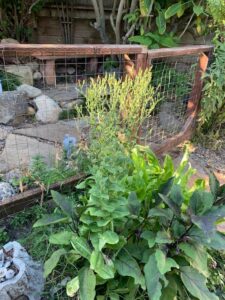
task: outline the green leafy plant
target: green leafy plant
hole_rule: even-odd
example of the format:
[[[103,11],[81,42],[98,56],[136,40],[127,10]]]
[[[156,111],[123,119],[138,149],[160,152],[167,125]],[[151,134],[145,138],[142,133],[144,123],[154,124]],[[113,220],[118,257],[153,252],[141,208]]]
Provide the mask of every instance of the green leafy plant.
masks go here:
[[[16,75],[3,71],[5,70],[0,70],[0,80],[2,85],[3,91],[11,91],[17,89],[15,88],[21,84],[20,79],[20,77]]]
[[[225,239],[223,235],[223,224],[225,216],[225,208],[223,204],[224,192],[224,186],[220,187],[215,175],[210,176],[211,193],[199,187],[184,197],[184,191],[189,189],[184,183],[190,174],[186,174],[184,160],[179,168],[175,172],[171,159],[167,157],[162,168],[152,152],[141,148],[135,148],[130,156],[125,155],[123,160],[107,157],[100,164],[93,166],[91,177],[76,187],[85,192],[76,203],[72,203],[65,196],[53,191],[51,196],[58,207],[53,214],[45,216],[34,224],[34,228],[54,224],[69,224],[72,230],[64,230],[50,236],[49,242],[59,247],[45,263],[45,276],[49,275],[63,258],[73,257],[73,261],[76,266],[75,276],[67,285],[67,294],[72,297],[79,293],[80,299],[118,299],[122,297],[126,299],[173,299],[177,297],[181,299],[219,299],[216,295],[208,290],[206,283],[209,273],[207,262],[209,249],[225,249]]]

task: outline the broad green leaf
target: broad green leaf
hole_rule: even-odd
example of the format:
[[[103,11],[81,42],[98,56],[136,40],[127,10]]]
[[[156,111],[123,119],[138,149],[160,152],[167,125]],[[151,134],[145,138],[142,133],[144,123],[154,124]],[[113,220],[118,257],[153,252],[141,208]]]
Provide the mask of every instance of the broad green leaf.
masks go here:
[[[109,295],[109,299],[112,300],[120,300],[119,294],[114,293],[110,293]]]
[[[162,287],[160,280],[162,276],[159,271],[157,265],[156,259],[154,254],[150,256],[148,261],[144,268],[144,270],[146,285],[148,293],[149,299],[154,300],[160,300]]]
[[[159,10],[158,15],[156,18],[156,24],[158,28],[158,30],[161,35],[165,33],[166,29],[166,22],[164,14],[161,10],[160,12]]]
[[[209,178],[209,182],[210,190],[212,194],[213,195],[215,200],[216,200],[217,195],[219,191],[220,185],[219,181],[218,180],[214,174],[215,173],[210,173]]]
[[[154,209],[150,209],[148,215],[149,218],[154,217],[162,217],[170,221],[173,217],[173,213],[171,209],[163,208],[152,208]]]
[[[111,231],[107,230],[109,231],[105,231],[103,234],[99,234],[99,249],[101,252],[102,248],[106,245],[104,244],[111,244],[113,245],[118,243],[119,241],[119,237],[116,232]]]
[[[72,218],[73,216],[73,209],[72,202],[64,196],[58,192],[53,190],[51,192],[52,197],[54,201],[61,209],[67,216]]]
[[[83,267],[83,268],[79,270],[78,276],[79,280],[79,290],[80,300],[94,300],[96,292],[95,293],[96,279],[94,272],[87,267]]]
[[[80,183],[76,185],[76,189],[85,189],[86,187],[86,181],[87,180],[83,181]]]
[[[196,215],[201,215],[203,214],[212,207],[213,203],[213,199],[214,201],[212,194],[205,191],[200,190],[196,190],[192,195],[190,201],[189,207],[191,208],[191,212]]]
[[[208,271],[207,261],[208,257],[207,252],[202,246],[198,244],[182,243],[177,246],[182,250],[187,257],[190,258],[190,263],[192,266],[192,267],[196,269],[206,277],[208,277],[209,274]]]
[[[76,236],[72,238],[71,243],[73,247],[77,252],[79,254],[83,257],[89,260],[91,255],[91,251],[90,247],[85,239],[86,238]]]
[[[141,238],[142,238],[146,240],[147,240],[149,248],[152,248],[155,244],[156,240],[155,242],[156,238],[156,234],[150,231],[145,231],[141,234]]]
[[[161,231],[157,232],[157,233],[155,242],[161,244],[169,244],[173,242],[173,239],[172,241],[171,237],[168,232],[164,231]]]
[[[139,5],[142,18],[143,17],[144,17],[148,16],[149,8],[151,1],[152,0],[139,0]]]
[[[177,300],[177,292],[178,290],[176,277],[171,275],[167,277],[168,283],[167,287],[165,287],[162,291],[162,295],[160,299],[161,300]],[[185,300],[187,300],[186,298]]]
[[[159,194],[165,195],[166,196],[168,195],[170,191],[174,181],[174,177],[172,177],[168,179],[166,183],[162,184],[159,189]]]
[[[35,223],[33,226],[35,228],[39,227],[44,226],[50,225],[63,222],[67,222],[69,219],[65,215],[57,214],[51,214],[49,215],[45,215],[40,219],[36,222]]]
[[[177,205],[179,206],[177,207],[181,207],[182,204],[184,200],[182,193],[182,190],[180,185],[176,184],[174,184],[171,189],[170,194],[170,199]]]
[[[67,283],[66,288],[67,296],[72,297],[74,297],[78,291],[79,289],[79,279],[77,275],[76,277],[71,280]]]
[[[167,258],[163,251],[157,249],[155,253],[156,261],[157,261],[157,265],[159,272],[163,275],[168,272],[171,271],[172,268],[176,268],[179,269],[179,265],[176,262],[176,261],[171,258]]]
[[[174,238],[178,238],[184,234],[186,230],[185,226],[177,220],[176,220],[172,222],[172,230],[173,236]]]
[[[182,8],[182,3],[180,2],[175,4],[174,4],[168,7],[166,11],[165,12],[165,19],[168,19],[177,14]]]
[[[122,249],[119,254],[116,258],[115,263],[115,267],[118,273],[122,276],[128,276],[134,278],[135,284],[140,284],[143,289],[145,288],[145,282],[144,277],[137,262],[129,253],[129,252]]]
[[[180,216],[181,211],[179,206],[167,196],[163,195],[164,194],[159,194],[159,196],[168,207],[172,210],[175,215]]]
[[[206,278],[201,274],[191,267],[186,266],[188,267],[182,267],[181,270],[181,279],[186,288],[192,296],[193,296],[200,300],[219,300],[219,298],[214,294],[209,291],[206,285]]]
[[[71,243],[71,239],[73,234],[71,231],[61,231],[63,232],[59,232],[55,234],[50,235],[49,240],[49,241],[51,244],[62,245],[69,245]]]
[[[198,16],[200,16],[203,12],[204,14],[204,7],[200,5],[194,5],[193,8],[193,12]]]
[[[149,47],[152,43],[152,39],[150,37],[144,36],[138,35],[140,36],[133,36],[129,38],[129,41],[132,42],[137,43],[142,45],[147,46]]]
[[[90,261],[90,265],[91,269],[95,271],[101,278],[105,279],[109,279],[114,278],[114,274],[115,272],[113,262],[108,260],[108,264],[105,263],[104,260],[103,254],[99,251],[98,250],[94,250],[91,254]]]
[[[180,9],[177,13],[177,17],[179,18],[183,16],[186,8],[185,4],[180,1],[181,5]]]
[[[212,238],[212,237],[216,232],[216,223],[220,220],[224,219],[225,217],[225,206],[221,206],[219,207],[214,207],[208,212],[201,216],[194,216],[196,215],[191,216],[192,222],[202,230],[205,234],[207,238]]]
[[[193,227],[189,232],[189,237],[194,241],[201,243],[209,248],[211,248],[217,250],[225,250],[225,239],[224,235],[218,232],[213,233],[210,237],[210,238],[200,229],[196,227]]]
[[[67,253],[65,249],[61,248],[63,249],[56,250],[56,251],[52,253],[51,257],[45,262],[44,267],[44,277],[46,278],[54,269],[57,265],[62,255],[65,255]]]
[[[141,205],[139,201],[135,192],[131,192],[129,195],[128,200],[128,208],[129,212],[133,215],[139,215],[141,207]]]

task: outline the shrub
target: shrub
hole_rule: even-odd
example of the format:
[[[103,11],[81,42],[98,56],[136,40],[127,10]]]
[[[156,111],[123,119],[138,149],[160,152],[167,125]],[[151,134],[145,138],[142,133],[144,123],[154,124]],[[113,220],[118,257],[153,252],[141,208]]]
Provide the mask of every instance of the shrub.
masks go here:
[[[219,299],[216,295],[208,290],[206,283],[209,273],[207,264],[208,250],[213,249],[222,250],[225,246],[225,239],[223,235],[223,219],[225,215],[225,208],[223,201],[225,186],[220,187],[216,177],[211,174],[210,179],[211,192],[207,192],[199,185],[194,188],[192,192],[188,194],[187,180],[190,174],[185,167],[186,157],[182,162],[180,167],[175,171],[171,159],[167,156],[162,167],[152,152],[144,148],[135,148],[131,154],[121,155],[117,157],[105,157],[102,162],[92,168],[91,176],[76,187],[83,190],[83,194],[76,203],[71,202],[64,196],[52,190],[52,197],[58,207],[53,214],[45,216],[33,225],[37,227],[58,223],[65,224],[65,230],[55,233],[48,238],[50,243],[59,247],[45,263],[45,276],[49,275],[64,256],[74,267],[74,277],[67,285],[67,294],[72,297],[78,293],[81,300],[86,299],[119,299],[173,299],[177,296],[181,299]]]

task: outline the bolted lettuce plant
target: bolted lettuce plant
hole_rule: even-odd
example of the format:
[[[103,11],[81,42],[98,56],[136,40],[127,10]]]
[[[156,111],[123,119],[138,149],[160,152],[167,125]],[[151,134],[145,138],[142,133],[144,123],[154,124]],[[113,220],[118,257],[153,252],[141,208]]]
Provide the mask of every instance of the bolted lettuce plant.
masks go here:
[[[137,147],[129,154],[116,153],[103,159],[100,163],[91,169],[91,176],[76,187],[84,192],[77,203],[73,203],[66,197],[52,190],[52,197],[58,207],[53,214],[45,216],[33,225],[36,227],[58,223],[65,224],[65,230],[55,233],[49,237],[49,242],[59,247],[45,263],[45,276],[50,275],[63,255],[74,267],[73,279],[67,283],[67,295],[71,297],[78,295],[80,300],[109,299],[136,299],[165,300],[207,299],[214,300],[219,299],[215,294],[208,290],[206,283],[209,276],[208,266],[207,262],[209,249],[225,249],[225,241],[223,223],[225,217],[224,194],[225,186],[220,187],[218,182],[214,175],[210,175],[210,182],[211,192],[206,192],[199,183],[193,191],[188,193],[187,180],[191,173],[189,169],[185,168],[186,158],[182,161],[180,166],[175,170],[171,159],[167,156],[162,167],[151,150]]]

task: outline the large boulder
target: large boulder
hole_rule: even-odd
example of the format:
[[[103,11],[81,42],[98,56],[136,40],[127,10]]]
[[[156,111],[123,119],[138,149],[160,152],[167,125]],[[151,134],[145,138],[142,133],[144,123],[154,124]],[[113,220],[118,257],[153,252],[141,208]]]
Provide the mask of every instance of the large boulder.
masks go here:
[[[3,92],[0,96],[0,123],[5,124],[11,123],[16,124],[18,124],[23,121],[27,111],[27,107],[28,103],[27,102],[28,98],[27,94],[22,91],[10,91],[6,92]]]
[[[52,99],[49,97],[45,95],[42,95],[34,99],[34,101],[38,109],[37,113],[36,114],[36,119],[44,123],[53,123],[57,121],[58,121],[59,115],[62,110],[61,109],[57,103]]]
[[[24,84],[33,85],[33,74],[32,70],[30,66],[20,65],[6,65],[5,67],[5,71],[13,74],[19,76],[19,80]]]
[[[19,44],[19,43],[16,39],[10,38],[6,38],[1,40],[1,44]]]
[[[28,96],[30,98],[35,98],[41,95],[42,93],[43,92],[39,89],[30,85],[27,84],[23,84],[18,87],[17,88],[18,92],[19,91],[25,92]]]
[[[10,242],[3,246],[3,249],[0,250],[0,299],[5,300],[25,299],[32,300],[37,300],[41,299],[41,295],[44,288],[43,268],[41,264],[36,262],[30,257],[26,251],[18,242],[14,241],[15,242]]]

